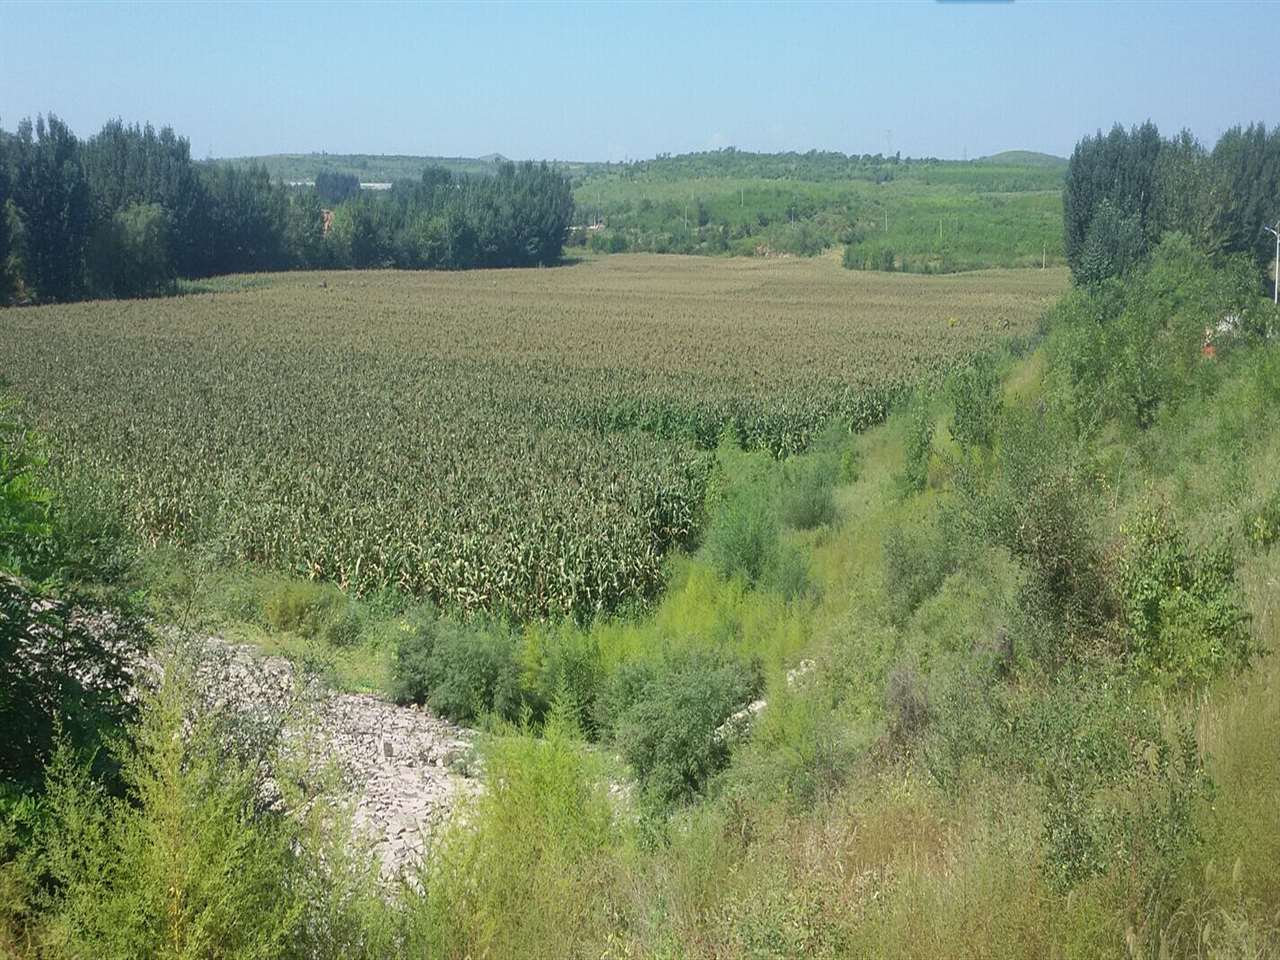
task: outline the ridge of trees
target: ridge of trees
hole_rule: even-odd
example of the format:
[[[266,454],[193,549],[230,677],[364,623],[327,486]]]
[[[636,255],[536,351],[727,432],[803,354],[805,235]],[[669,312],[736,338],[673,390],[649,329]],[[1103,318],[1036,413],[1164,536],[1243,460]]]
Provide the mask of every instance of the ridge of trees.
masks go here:
[[[1125,273],[1151,251],[1165,233],[1184,232],[1198,247],[1216,258],[1245,253],[1265,269],[1274,255],[1274,239],[1262,229],[1280,218],[1280,125],[1269,131],[1263,123],[1231,127],[1210,150],[1185,130],[1173,138],[1164,139],[1151,121],[1128,129],[1118,124],[1105,134],[1086,136],[1077,145],[1069,161],[1063,195],[1066,256],[1076,282],[1091,284]]]
[[[420,181],[400,184],[383,195],[368,196],[339,173],[324,179],[323,189],[293,189],[273,182],[263,166],[201,165],[191,160],[189,141],[171,129],[109,121],[98,134],[81,141],[57,116],[23,120],[12,134],[0,129],[0,304],[150,295],[170,288],[176,278],[287,269],[363,267],[433,268],[512,267],[550,264],[560,259],[574,210],[568,179],[545,165],[500,163],[493,176],[474,177],[428,167]],[[331,229],[325,230],[325,203],[336,207]]]

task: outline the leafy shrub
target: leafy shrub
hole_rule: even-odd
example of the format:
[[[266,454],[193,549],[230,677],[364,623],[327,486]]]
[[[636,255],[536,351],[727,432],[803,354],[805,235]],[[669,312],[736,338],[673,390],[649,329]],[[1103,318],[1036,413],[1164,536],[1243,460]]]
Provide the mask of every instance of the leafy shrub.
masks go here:
[[[910,667],[895,667],[889,675],[889,679],[885,686],[885,714],[888,718],[889,742],[900,750],[918,735],[929,721],[929,701],[919,674]]]
[[[597,733],[597,702],[604,679],[604,669],[597,641],[587,632],[569,628],[548,628],[544,631],[529,631],[521,657],[523,665],[522,687],[534,718],[544,716],[557,701],[571,714],[578,729],[589,736]]]
[[[755,585],[761,581],[774,561],[778,550],[778,519],[765,484],[744,484],[730,490],[725,499],[714,512],[705,537],[705,550],[712,565],[724,578],[740,575],[750,584]]]
[[[479,620],[464,625],[448,618],[424,619],[408,627],[397,645],[392,668],[392,694],[397,703],[420,703],[443,716],[459,722],[473,722],[488,713],[510,720],[518,718],[524,702],[516,642],[511,634],[497,625]]]
[[[1145,509],[1128,531],[1128,546],[1118,565],[1119,598],[1130,654],[1142,668],[1174,683],[1202,684],[1225,671],[1243,667],[1254,652],[1247,625],[1244,599],[1234,576],[1234,560],[1226,549],[1210,550],[1199,556],[1192,555],[1184,536],[1165,509]]]
[[[1280,541],[1280,488],[1277,488],[1255,508],[1247,513],[1244,519],[1244,531],[1246,540],[1254,549],[1265,550]]]
[[[91,752],[135,714],[130,694],[132,659],[140,655],[149,639],[141,623],[80,595],[50,596],[0,572],[0,719],[0,780],[32,782],[51,755],[57,730],[75,748]]]
[[[1112,616],[1111,594],[1094,525],[1099,512],[1080,450],[1061,421],[1034,411],[1011,411],[1002,420],[999,438],[999,469],[989,483],[966,481],[960,485],[963,518],[978,537],[1005,548],[1027,571],[1019,601],[1025,623],[1035,628],[1029,643],[1020,643],[1045,664],[1060,664],[1081,654],[1085,648],[1102,640]]]
[[[613,739],[617,732],[618,723],[628,710],[644,697],[650,685],[654,682],[658,672],[658,665],[649,661],[629,660],[622,663],[610,673],[607,680],[601,686],[599,694],[593,705],[593,724],[603,738]]]
[[[347,601],[332,613],[322,632],[324,639],[333,646],[342,647],[350,647],[359,643],[369,618],[359,604]]]
[[[50,533],[51,559],[57,566],[59,578],[72,584],[126,586],[138,562],[137,542],[128,529],[120,512],[109,507],[109,496],[84,480],[71,480],[61,484],[53,513]]]
[[[1042,788],[1045,870],[1053,886],[1064,891],[1123,862],[1133,869],[1151,908],[1169,894],[1170,882],[1200,840],[1193,813],[1210,789],[1193,732],[1183,725],[1163,723],[1159,704],[1132,679],[1105,669],[1087,672],[1016,708],[1010,720],[1021,727],[1018,748],[1022,766]]]
[[[837,474],[837,464],[833,458],[812,456],[784,464],[778,509],[782,522],[791,528],[805,530],[833,522],[836,516],[833,489]]]
[[[908,414],[905,444],[905,458],[902,472],[899,476],[899,482],[906,493],[917,493],[924,490],[927,484],[934,431],[934,422],[927,405],[921,398],[917,397]]]
[[[495,628],[453,626],[445,620],[443,629],[436,634],[428,676],[430,691],[424,703],[441,716],[463,723],[472,723],[489,714],[505,719],[517,719],[526,700],[520,684],[520,664],[517,659],[515,637]]]
[[[948,392],[953,408],[951,435],[964,446],[990,447],[994,437],[1002,407],[1001,384],[998,368],[993,358],[987,354],[979,354],[971,363],[955,372],[950,379]]]
[[[608,886],[600,880],[605,864],[601,857],[616,840],[607,783],[595,754],[584,749],[570,711],[557,704],[552,708],[539,738],[522,728],[501,730],[482,747],[487,787],[464,818],[448,828],[420,875],[421,896],[409,896],[405,941],[391,955],[446,957],[478,956],[515,957],[557,956],[590,940],[590,932],[609,911]]]
[[[781,795],[792,809],[797,811],[809,808],[816,802],[831,797],[844,781],[858,751],[846,741],[848,730],[833,708],[829,693],[807,684],[802,688],[781,685],[770,692],[768,708],[758,718],[753,726],[750,744],[741,756],[735,756],[725,791],[733,799],[741,797],[750,803]]]
[[[818,590],[811,578],[807,552],[796,546],[779,544],[765,573],[763,584],[789,602],[815,596]]]
[[[1097,423],[1109,416],[1119,416],[1143,430],[1153,424],[1161,406],[1183,402],[1201,375],[1205,330],[1214,330],[1226,315],[1248,318],[1259,315],[1257,285],[1252,273],[1232,260],[1221,270],[1183,234],[1166,234],[1148,261],[1123,284],[1112,280],[1088,291],[1076,291],[1056,313],[1055,331],[1050,340],[1051,363],[1069,382],[1068,394],[1079,424]]]
[[[308,637],[317,636],[331,621],[344,601],[341,591],[331,585],[295,580],[278,582],[264,597],[262,613],[267,626],[276,631],[292,631]]]
[[[48,573],[42,553],[46,551],[52,531],[53,492],[39,479],[38,472],[45,464],[37,447],[36,438],[19,421],[10,401],[0,394],[0,568],[16,574],[40,576]]]
[[[188,666],[167,661],[161,686],[144,697],[139,722],[121,742],[123,796],[110,793],[69,745],[60,746],[46,772],[46,789],[19,867],[37,894],[39,930],[58,956],[149,957],[325,957],[385,955],[390,946],[377,928],[380,908],[367,867],[342,849],[350,844],[350,826],[324,809],[329,805],[297,803],[296,788],[265,739],[241,737],[227,713],[202,709]],[[279,784],[295,802],[292,816],[279,816],[262,810],[262,771],[270,758]],[[244,755],[227,744],[257,744]]]
[[[848,484],[857,482],[861,475],[862,464],[861,451],[855,446],[851,444],[841,451],[839,462],[839,478],[840,482]]]
[[[955,556],[952,544],[938,523],[922,523],[917,525],[896,527],[886,536],[883,549],[883,567],[886,591],[891,617],[900,625],[904,624],[921,604],[938,590],[955,565]]]
[[[716,731],[733,712],[749,702],[761,688],[760,671],[729,655],[703,651],[668,657],[643,677],[633,671],[622,682],[628,686],[627,694],[612,698],[621,705],[630,698],[614,725],[616,746],[633,769],[648,798],[661,808],[691,799],[702,790],[710,776],[724,767],[729,757],[729,744]]]

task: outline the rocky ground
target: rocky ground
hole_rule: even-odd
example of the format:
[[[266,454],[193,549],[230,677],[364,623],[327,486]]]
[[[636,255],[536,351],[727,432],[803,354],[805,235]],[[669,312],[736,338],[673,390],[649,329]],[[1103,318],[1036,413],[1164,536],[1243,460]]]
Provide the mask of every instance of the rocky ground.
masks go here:
[[[388,878],[419,862],[431,836],[462,799],[479,791],[479,781],[469,772],[474,765],[472,732],[415,707],[401,707],[371,695],[341,693],[303,675],[286,658],[264,656],[252,648],[205,637],[199,652],[201,685],[207,700],[234,709],[240,716],[267,724],[304,724],[316,762],[335,764],[353,807],[354,827],[371,841]]]

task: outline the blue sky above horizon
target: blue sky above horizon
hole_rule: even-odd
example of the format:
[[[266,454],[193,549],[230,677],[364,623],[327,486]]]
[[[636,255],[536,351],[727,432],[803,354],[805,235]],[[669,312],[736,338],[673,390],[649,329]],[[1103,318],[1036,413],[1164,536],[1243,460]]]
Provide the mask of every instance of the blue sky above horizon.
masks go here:
[[[170,125],[190,139],[196,157],[316,151],[592,160],[635,159],[726,146],[769,151],[816,149],[960,158],[1020,148],[1066,155],[1081,134],[1153,118],[1167,134],[1186,127],[1208,144],[1233,123],[1280,121],[1280,64],[1267,57],[1278,9],[1257,2],[855,3],[628,3],[420,4],[398,3],[21,3],[0,1],[0,126],[11,130],[22,117],[53,111],[86,136],[112,117]]]

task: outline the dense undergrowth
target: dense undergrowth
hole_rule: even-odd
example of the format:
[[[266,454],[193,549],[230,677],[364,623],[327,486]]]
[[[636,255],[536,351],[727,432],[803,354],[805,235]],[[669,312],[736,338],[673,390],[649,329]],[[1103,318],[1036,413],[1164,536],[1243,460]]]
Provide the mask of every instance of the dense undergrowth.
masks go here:
[[[1040,345],[993,354],[860,436],[832,434],[786,462],[721,445],[700,544],[669,562],[666,593],[653,607],[588,623],[461,622],[390,597],[353,601],[334,588],[151,555],[134,576],[160,617],[194,626],[212,624],[301,657],[342,684],[380,689],[484,727],[486,792],[442,835],[416,883],[379,897],[357,854],[335,855],[341,816],[280,817],[254,807],[254,756],[228,758],[218,736],[174,737],[192,711],[176,678],[143,702],[132,736],[108,742],[114,772],[89,774],[74,744],[54,752],[44,788],[4,804],[0,945],[19,956],[202,956],[839,957],[1252,957],[1280,955],[1280,662],[1275,651],[1280,625],[1280,435],[1266,427],[1280,411],[1279,319],[1248,271],[1210,262],[1175,234],[1131,277],[1073,291],[1046,319]],[[725,720],[755,696],[768,701],[750,731]],[[629,800],[609,792],[619,758],[637,781]],[[1204,329],[1235,319],[1204,351]]]

